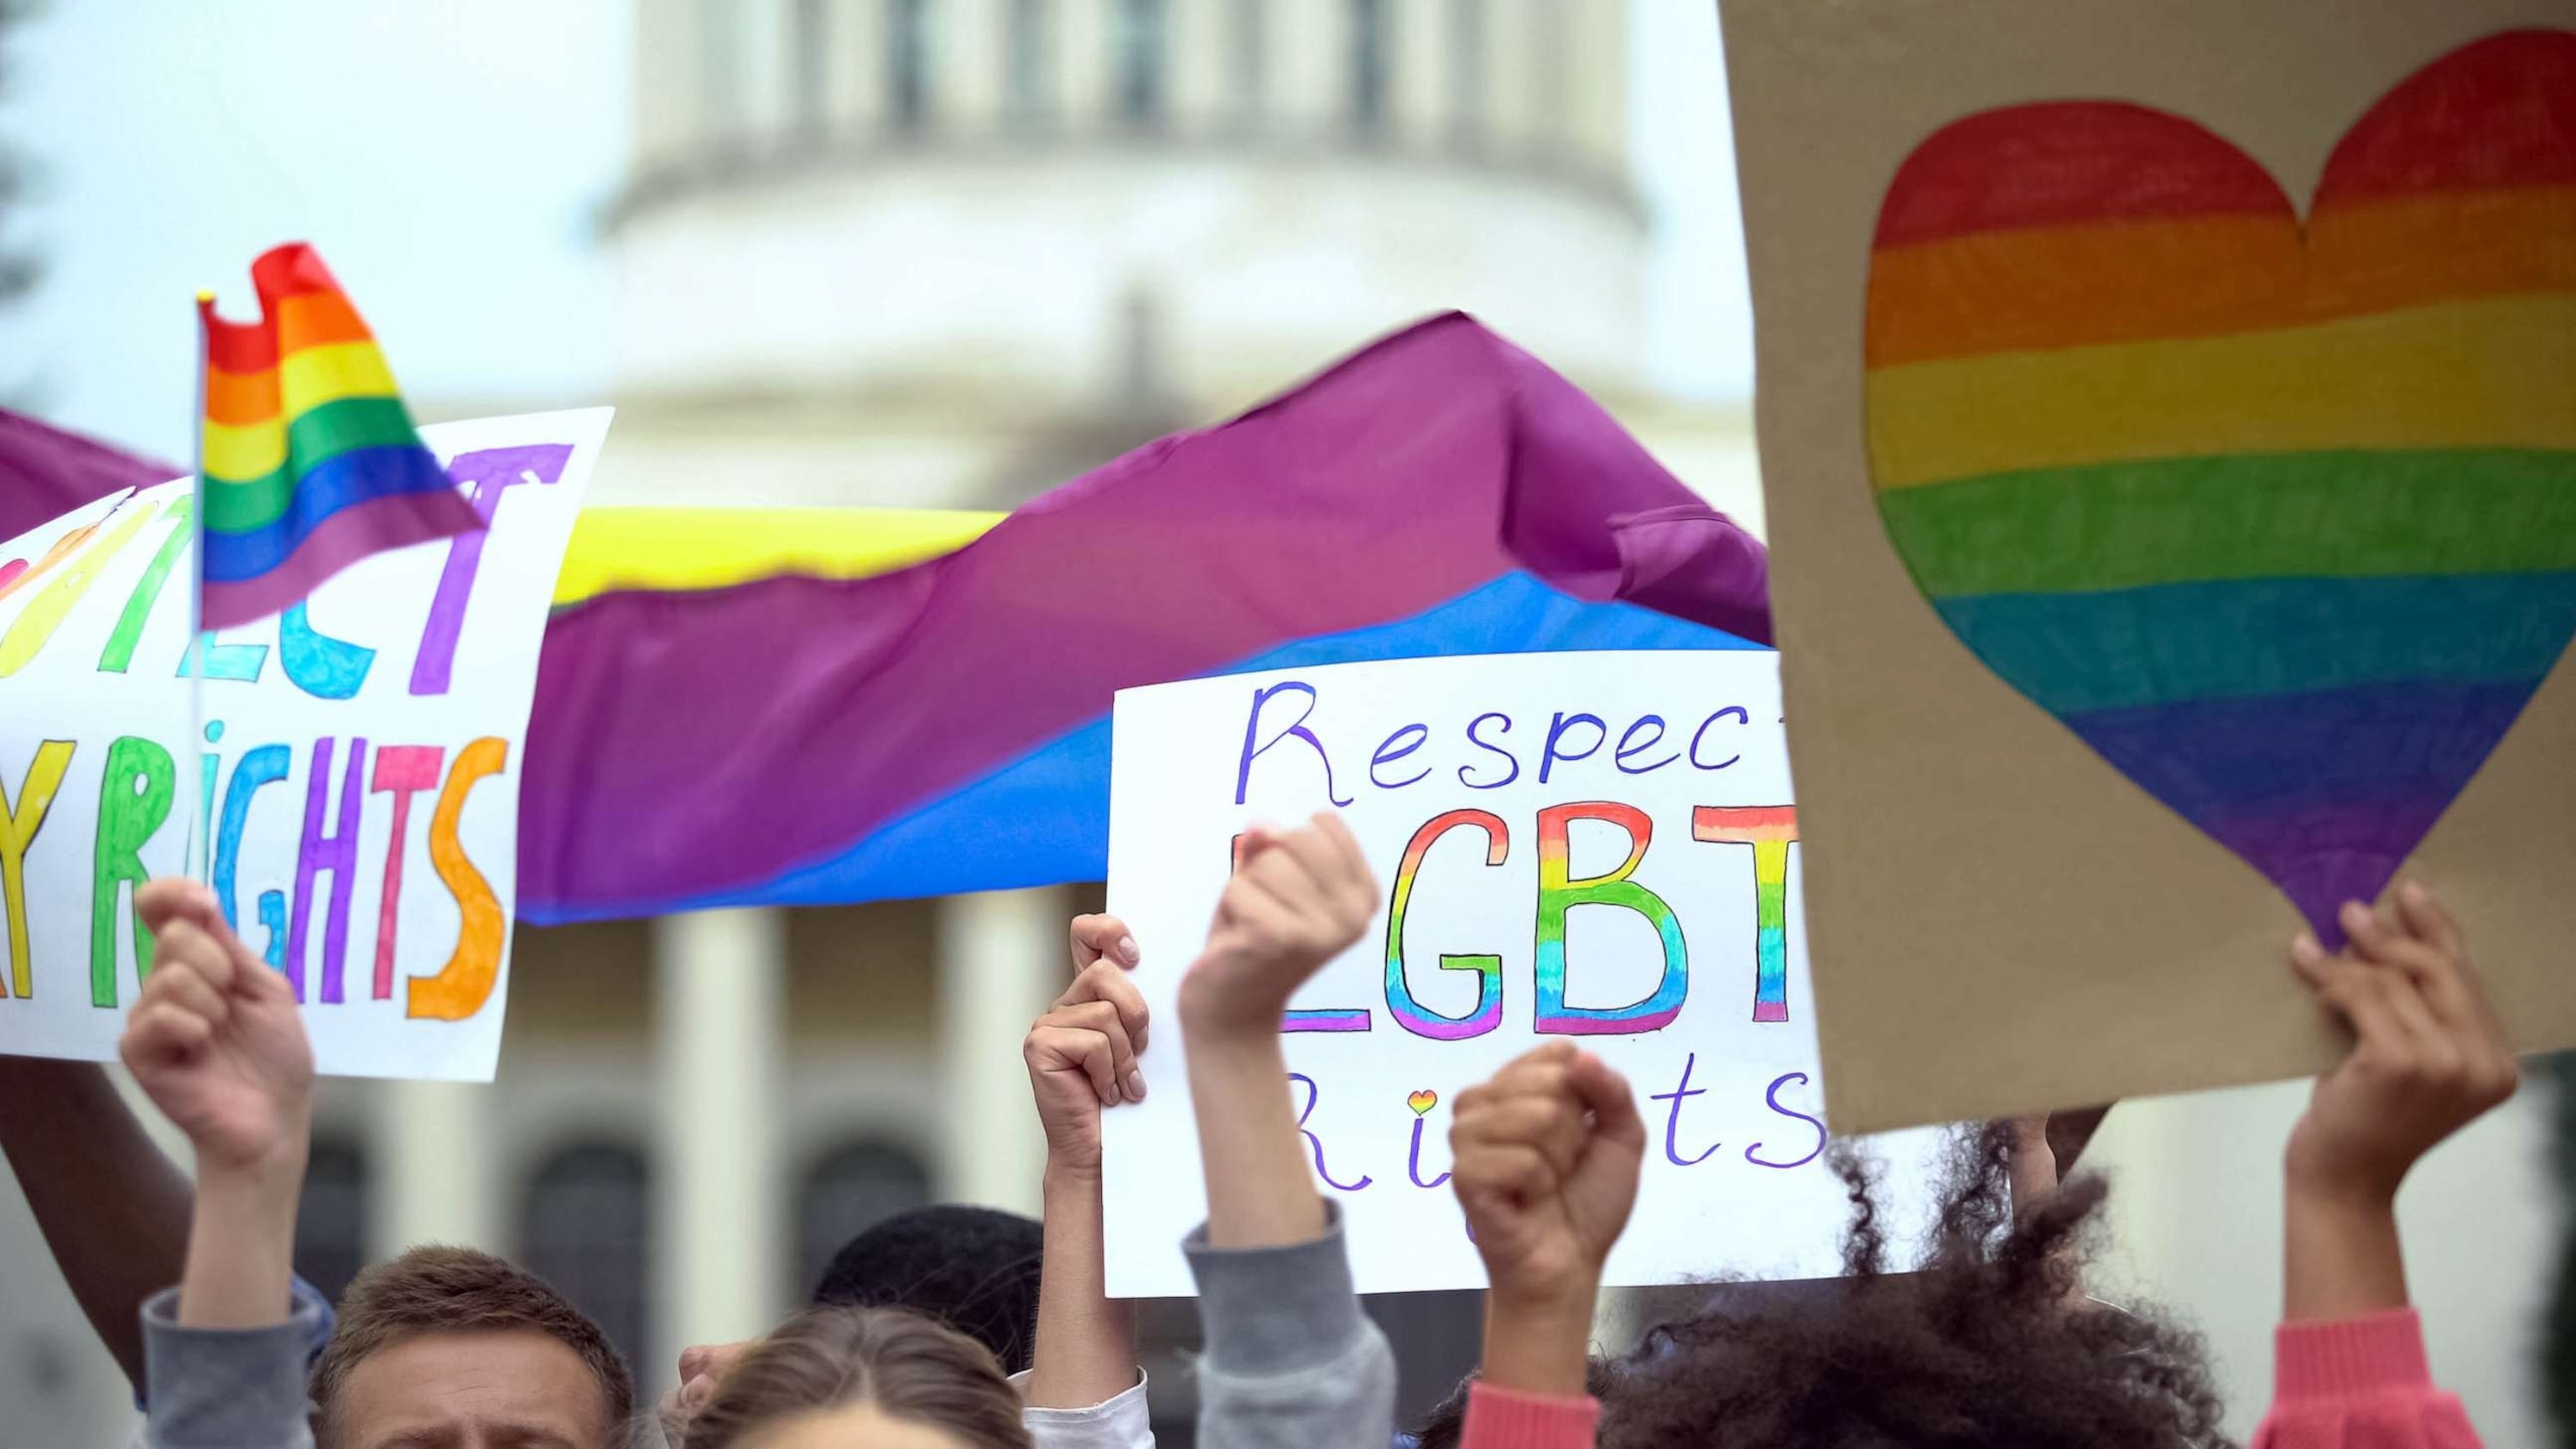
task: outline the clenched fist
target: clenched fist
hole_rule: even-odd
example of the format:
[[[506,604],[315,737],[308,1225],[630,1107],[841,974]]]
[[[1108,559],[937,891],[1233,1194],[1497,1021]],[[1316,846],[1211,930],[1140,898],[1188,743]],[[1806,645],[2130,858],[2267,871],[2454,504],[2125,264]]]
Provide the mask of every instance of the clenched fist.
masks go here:
[[[194,881],[163,878],[138,889],[137,907],[155,939],[155,964],[128,1019],[119,1054],[148,1097],[188,1137],[198,1157],[200,1178],[216,1173],[301,1172],[308,1146],[314,1059],[292,990],[283,975],[260,960],[228,927],[211,892]]]
[[[1357,840],[1337,815],[1320,812],[1306,826],[1284,832],[1256,826],[1243,840],[1240,860],[1222,895],[1205,947],[1183,980],[1178,1000],[1190,1028],[1275,1034],[1292,993],[1334,957],[1357,942],[1376,915],[1378,885]]]

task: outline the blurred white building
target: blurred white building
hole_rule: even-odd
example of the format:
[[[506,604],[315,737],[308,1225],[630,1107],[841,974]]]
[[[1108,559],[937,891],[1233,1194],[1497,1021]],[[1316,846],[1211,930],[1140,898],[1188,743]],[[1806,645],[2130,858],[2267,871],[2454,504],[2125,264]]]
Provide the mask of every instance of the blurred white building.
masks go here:
[[[1642,370],[1647,216],[1631,180],[1629,8],[1619,0],[634,0],[633,161],[599,240],[623,281],[620,413],[594,492],[605,502],[1005,507],[1161,432],[1216,421],[1391,328],[1450,306],[1471,310],[1593,392],[1686,482],[1759,532],[1761,514],[1748,414],[1657,396]],[[1022,1030],[1063,979],[1063,919],[1099,896],[1066,891],[521,931],[501,1074],[492,1088],[326,1082],[302,1229],[304,1266],[331,1287],[366,1260],[427,1239],[480,1243],[526,1261],[574,1293],[661,1382],[680,1344],[755,1334],[804,1294],[822,1257],[876,1215],[937,1197],[1033,1208],[1039,1150],[1017,1049]],[[2122,1106],[2094,1154],[2121,1173],[2106,1291],[2164,1300],[2208,1328],[2241,1435],[2262,1410],[2280,1258],[2278,1150],[2305,1090],[2291,1085]],[[2498,1446],[2541,1443],[2531,1346],[2558,1230],[2538,1091],[2436,1154],[2404,1201],[2415,1290],[2433,1326],[2434,1365]],[[122,1395],[10,1190],[0,1192],[0,1447],[118,1442]],[[1458,1303],[1427,1297],[1396,1337],[1431,1380],[1474,1338]],[[450,417],[598,398],[424,397]]]

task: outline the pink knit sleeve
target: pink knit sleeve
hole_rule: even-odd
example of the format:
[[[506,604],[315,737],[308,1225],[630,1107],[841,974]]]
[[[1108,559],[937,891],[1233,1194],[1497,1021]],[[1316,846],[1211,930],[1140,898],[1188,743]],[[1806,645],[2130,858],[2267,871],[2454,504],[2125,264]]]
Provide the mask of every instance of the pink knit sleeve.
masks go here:
[[[2253,1439],[2252,1449],[2480,1449],[2480,1441],[2457,1397],[2434,1386],[2429,1373],[2419,1317],[2412,1309],[2397,1309],[2342,1321],[2281,1324],[2276,1333],[2276,1391],[2273,1405]]]
[[[1569,1398],[1528,1394],[1495,1387],[1480,1381],[1472,1385],[1462,1431],[1461,1449],[1592,1449],[1599,1412],[1599,1402],[1591,1397]]]

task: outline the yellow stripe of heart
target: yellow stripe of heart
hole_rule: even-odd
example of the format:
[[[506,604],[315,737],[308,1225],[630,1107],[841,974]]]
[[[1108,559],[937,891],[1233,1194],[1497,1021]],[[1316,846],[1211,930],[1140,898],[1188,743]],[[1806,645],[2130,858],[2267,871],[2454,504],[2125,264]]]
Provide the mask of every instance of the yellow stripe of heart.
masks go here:
[[[2501,297],[2406,309],[2310,326],[2205,338],[2007,353],[1871,369],[1866,381],[1872,479],[1883,489],[2022,470],[2137,459],[2342,449],[2504,448],[2576,449],[2576,293]]]

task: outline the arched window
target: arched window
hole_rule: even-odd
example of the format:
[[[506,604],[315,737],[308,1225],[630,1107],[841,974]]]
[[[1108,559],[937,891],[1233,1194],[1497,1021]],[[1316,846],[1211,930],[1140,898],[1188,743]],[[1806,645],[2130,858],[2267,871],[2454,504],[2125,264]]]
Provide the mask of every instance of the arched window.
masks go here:
[[[931,0],[887,0],[889,81],[888,111],[892,124],[899,130],[917,130],[927,124],[933,104],[934,41]]]
[[[1349,110],[1354,131],[1363,136],[1376,136],[1384,133],[1388,121],[1391,47],[1389,7],[1385,0],[1351,0],[1349,8],[1351,31]]]
[[[647,1340],[649,1309],[649,1185],[646,1161],[640,1152],[623,1144],[594,1142],[572,1145],[544,1160],[528,1183],[521,1217],[519,1261],[595,1320],[632,1364],[654,1363]]]
[[[797,1219],[799,1285],[810,1290],[843,1244],[860,1232],[893,1215],[923,1206],[931,1201],[929,1177],[924,1165],[906,1149],[880,1142],[859,1142],[838,1147],[822,1156],[805,1175],[798,1190]]]
[[[1165,117],[1167,81],[1167,43],[1166,8],[1162,0],[1116,0],[1112,13],[1111,58],[1115,88],[1115,112],[1123,122],[1138,128],[1159,128]]]
[[[369,1202],[369,1177],[364,1152],[355,1141],[333,1137],[317,1137],[311,1145],[297,1216],[293,1256],[297,1273],[335,1304],[367,1261],[365,1241]]]

